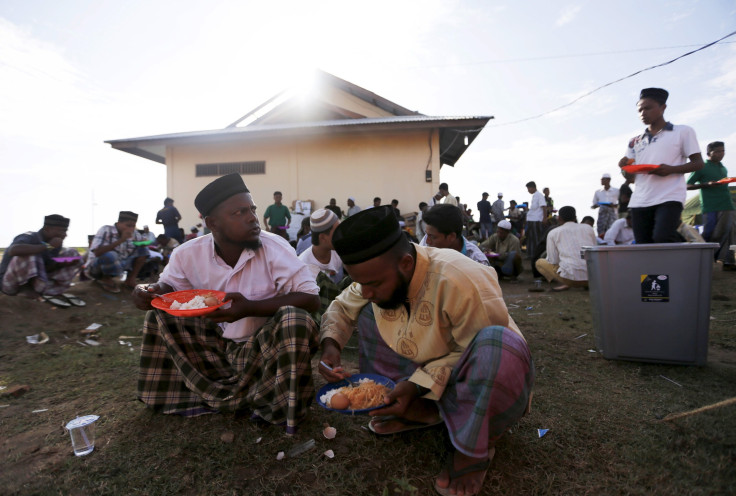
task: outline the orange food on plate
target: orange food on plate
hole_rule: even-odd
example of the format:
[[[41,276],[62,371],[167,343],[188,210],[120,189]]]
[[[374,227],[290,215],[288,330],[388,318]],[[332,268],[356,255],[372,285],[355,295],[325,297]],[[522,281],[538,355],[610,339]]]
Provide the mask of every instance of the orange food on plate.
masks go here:
[[[653,164],[632,164],[621,167],[625,172],[637,174],[635,173],[644,173],[652,171],[659,168],[659,165]]]

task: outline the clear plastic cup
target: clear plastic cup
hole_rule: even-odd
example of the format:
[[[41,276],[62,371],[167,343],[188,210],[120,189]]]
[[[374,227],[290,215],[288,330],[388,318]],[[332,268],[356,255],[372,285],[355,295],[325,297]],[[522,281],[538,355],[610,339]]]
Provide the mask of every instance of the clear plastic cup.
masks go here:
[[[94,450],[95,436],[95,423],[99,416],[93,415],[86,415],[88,416],[78,417],[68,423],[66,427],[70,434],[73,449],[75,456],[84,456],[90,453]]]

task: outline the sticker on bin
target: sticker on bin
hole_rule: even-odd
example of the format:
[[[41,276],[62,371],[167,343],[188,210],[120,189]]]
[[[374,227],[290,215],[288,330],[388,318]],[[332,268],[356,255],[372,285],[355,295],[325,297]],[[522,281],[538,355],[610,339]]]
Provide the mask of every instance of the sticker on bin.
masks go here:
[[[658,275],[640,275],[641,287],[641,302],[669,302],[669,276],[660,274]]]

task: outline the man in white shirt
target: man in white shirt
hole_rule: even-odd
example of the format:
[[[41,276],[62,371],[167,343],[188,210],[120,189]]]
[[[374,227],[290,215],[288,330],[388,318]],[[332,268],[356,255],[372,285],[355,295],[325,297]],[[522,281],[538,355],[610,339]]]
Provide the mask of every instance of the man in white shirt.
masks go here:
[[[156,284],[137,286],[132,294],[137,308],[148,311],[145,321],[138,382],[138,398],[155,411],[191,416],[218,411],[250,410],[254,417],[273,424],[285,425],[287,434],[293,434],[308,410],[315,393],[311,372],[311,357],[317,346],[317,325],[308,313],[319,309],[318,288],[307,266],[297,258],[291,245],[279,235],[261,231],[255,204],[240,174],[228,174],[210,183],[195,197],[195,204],[212,233],[189,241],[172,252],[171,258]],[[151,307],[151,301],[158,295],[197,288],[224,291],[229,305],[221,307],[201,318],[177,317]]]
[[[455,205],[457,208],[458,204],[456,197],[449,193],[449,188],[446,182],[439,185],[439,190],[438,194],[443,198],[438,203],[445,204]]]
[[[423,215],[425,214],[428,209],[428,204],[425,202],[420,202],[418,206],[419,210],[416,220],[416,238],[420,240],[426,235],[426,223],[423,219]]]
[[[311,246],[301,253],[298,258],[308,265],[316,280],[319,273],[323,272],[336,284],[342,280],[343,276],[343,266],[342,262],[332,246],[332,234],[340,222],[336,215],[331,211],[324,209],[319,209],[310,215],[311,242]]]
[[[568,289],[572,286],[587,286],[587,270],[586,261],[581,258],[580,251],[583,246],[593,246],[597,245],[595,233],[588,225],[578,224],[574,207],[566,206],[561,208],[558,213],[560,226],[548,232],[546,245],[547,253],[546,259],[539,259],[536,263],[537,268],[549,282],[557,281],[562,284],[552,289],[555,291],[563,291]]]
[[[603,187],[595,192],[591,208],[594,209],[598,208],[599,210],[597,225],[597,232],[600,237],[606,232],[617,218],[617,213],[619,193],[619,189],[610,186],[611,177],[609,173],[604,173],[601,179],[601,184]]]
[[[629,212],[626,217],[621,219],[616,220],[606,232],[604,239],[605,244],[610,246],[619,245],[628,245],[634,243],[634,235],[632,227],[632,222],[631,215]]]
[[[347,218],[361,211],[361,208],[355,204],[355,198],[351,196],[349,197],[348,198],[347,203],[348,209],[346,213],[346,218]]]
[[[526,241],[527,253],[531,261],[532,270],[534,278],[537,279],[541,277],[541,273],[536,269],[536,262],[542,254],[542,246],[541,244],[544,230],[543,221],[545,217],[546,202],[543,194],[537,190],[535,181],[530,181],[526,185],[528,191],[532,196],[528,212],[526,216],[527,223],[526,228]]]
[[[676,231],[681,222],[681,214],[686,197],[686,182],[683,174],[703,169],[704,164],[694,130],[688,126],[676,125],[666,121],[663,116],[669,92],[660,88],[646,88],[641,91],[637,106],[642,122],[647,126],[644,133],[630,140],[625,156],[619,162],[619,167],[633,164],[658,164],[658,168],[646,174],[639,174],[636,180],[636,187],[628,206],[632,213],[634,235],[637,244],[679,242],[681,238]]]

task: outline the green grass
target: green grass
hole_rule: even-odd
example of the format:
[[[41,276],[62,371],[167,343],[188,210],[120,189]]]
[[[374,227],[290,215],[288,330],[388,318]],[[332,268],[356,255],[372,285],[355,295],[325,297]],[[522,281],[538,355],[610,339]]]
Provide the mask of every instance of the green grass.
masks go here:
[[[276,427],[265,428],[233,415],[211,415],[188,419],[152,413],[135,399],[138,354],[118,343],[118,336],[138,334],[143,316],[123,295],[114,300],[90,291],[85,310],[51,310],[51,306],[2,297],[0,344],[0,385],[29,384],[32,390],[19,398],[0,398],[0,423],[0,484],[4,494],[261,495],[429,495],[449,439],[441,428],[377,438],[364,428],[368,417],[353,417],[325,411],[314,404],[310,417],[293,439]],[[736,396],[736,344],[734,340],[733,279],[714,273],[713,299],[709,362],[704,368],[606,360],[588,350],[594,347],[588,292],[530,294],[522,284],[503,286],[507,302],[519,305],[510,311],[527,338],[538,370],[532,412],[500,441],[492,469],[487,476],[482,494],[546,495],[673,495],[736,494],[736,408],[725,407],[672,422],[659,420],[668,414],[685,411]],[[85,457],[74,457],[63,424],[77,415],[98,414],[96,451]],[[94,348],[77,345],[78,331],[94,321],[105,324],[98,337],[103,346]],[[297,457],[276,461],[276,454],[314,438],[317,447]],[[51,335],[51,343],[39,346],[26,345],[24,336],[42,330]],[[338,428],[337,438],[330,441],[320,435],[325,422]],[[234,442],[227,444],[220,439],[223,433],[234,432]],[[356,362],[355,349],[348,349],[346,359]],[[322,455],[329,448],[337,455],[332,461]],[[551,429],[542,439],[537,436],[537,428]],[[29,413],[46,407],[48,412]]]

